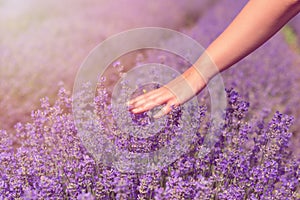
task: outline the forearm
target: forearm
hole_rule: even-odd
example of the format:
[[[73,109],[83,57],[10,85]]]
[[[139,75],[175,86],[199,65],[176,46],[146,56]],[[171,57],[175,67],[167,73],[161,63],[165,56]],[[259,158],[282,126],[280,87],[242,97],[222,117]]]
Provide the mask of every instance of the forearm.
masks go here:
[[[245,57],[259,47],[271,37],[279,30],[293,17],[300,11],[300,1],[290,0],[250,0],[238,15],[221,35],[207,48],[207,52],[220,71],[223,71]]]
[[[182,75],[190,82],[193,87],[194,91],[200,91],[215,74],[228,68],[245,57],[259,47],[271,37],[279,30],[293,17],[300,11],[300,0],[250,0],[247,4],[232,22],[218,38],[209,46],[204,54],[198,59],[194,65]]]

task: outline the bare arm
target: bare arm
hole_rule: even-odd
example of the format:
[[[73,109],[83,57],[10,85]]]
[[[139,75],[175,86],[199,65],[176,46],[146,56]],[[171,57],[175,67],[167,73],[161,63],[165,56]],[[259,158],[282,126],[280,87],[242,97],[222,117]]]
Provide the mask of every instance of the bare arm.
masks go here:
[[[138,113],[143,112],[151,109],[159,105],[166,104],[165,108],[155,117],[159,117],[164,114],[168,113],[171,109],[171,105],[178,105],[182,104],[191,98],[205,87],[206,83],[219,71],[225,70],[251,53],[258,48],[277,32],[293,17],[299,13],[300,9],[300,0],[250,0],[242,10],[232,22],[218,38],[212,42],[205,52],[216,65],[218,71],[214,70],[210,70],[209,66],[204,67],[209,70],[203,71],[203,64],[207,63],[204,55],[199,58],[193,66],[192,66],[180,76],[169,83],[165,86],[140,96],[134,99],[129,102],[132,113]],[[184,93],[177,91],[188,91]]]
[[[228,27],[207,49],[208,54],[209,54],[221,71],[231,66],[249,54],[263,44],[285,25],[288,21],[298,13],[300,9],[300,1],[294,0],[250,0],[244,8]]]

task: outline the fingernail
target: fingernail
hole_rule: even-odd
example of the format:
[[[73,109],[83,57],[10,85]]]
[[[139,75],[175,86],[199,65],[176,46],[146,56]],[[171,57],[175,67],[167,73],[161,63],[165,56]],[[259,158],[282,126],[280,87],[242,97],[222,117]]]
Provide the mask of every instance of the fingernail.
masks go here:
[[[136,113],[140,110],[138,109],[135,109],[131,110],[131,112]]]
[[[133,107],[132,103],[129,101],[127,101],[126,104],[127,107]]]

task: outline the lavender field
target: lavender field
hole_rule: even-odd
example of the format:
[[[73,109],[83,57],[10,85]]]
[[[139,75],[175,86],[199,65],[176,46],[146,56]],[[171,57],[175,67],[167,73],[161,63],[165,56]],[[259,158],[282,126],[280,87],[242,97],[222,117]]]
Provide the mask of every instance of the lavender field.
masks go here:
[[[199,96],[199,110],[193,118],[192,129],[180,126],[180,117],[183,109],[179,107],[166,116],[167,121],[156,135],[148,138],[138,138],[126,135],[117,127],[108,129],[103,126],[101,130],[110,138],[118,149],[142,153],[151,152],[168,145],[170,138],[174,137],[178,131],[182,134],[193,131],[195,136],[187,152],[176,159],[173,163],[154,172],[145,173],[123,172],[97,161],[82,143],[72,110],[72,90],[77,71],[85,58],[96,45],[112,35],[132,28],[154,26],[173,29],[188,35],[206,47],[218,36],[248,1],[220,0],[211,1],[207,0],[174,0],[158,1],[121,0],[115,1],[102,0],[74,1],[0,0],[0,176],[0,199],[140,199],[195,199],[199,200],[222,199],[300,199],[300,67],[300,16],[296,17],[268,42],[256,51],[222,74],[227,96],[227,105],[222,126],[216,129],[210,120],[209,97],[205,89]],[[186,64],[166,52],[149,50],[126,55],[117,62],[111,65],[113,69],[108,75],[111,79],[106,82],[100,78],[94,103],[100,124],[103,116],[122,116],[106,107],[110,100],[109,90],[125,70],[142,63],[156,62],[171,66],[180,71]],[[208,134],[217,134],[217,140],[205,156],[200,155]],[[148,116],[142,115],[132,116],[133,122],[141,125]],[[182,45],[174,42],[173,46]]]

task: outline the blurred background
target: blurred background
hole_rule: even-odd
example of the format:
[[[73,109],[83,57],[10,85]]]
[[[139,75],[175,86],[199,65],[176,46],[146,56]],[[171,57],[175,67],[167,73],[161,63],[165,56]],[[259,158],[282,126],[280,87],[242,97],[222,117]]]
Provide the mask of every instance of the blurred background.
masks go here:
[[[63,1],[53,0],[40,1],[36,0],[0,0],[0,129],[10,130],[17,121],[26,122],[30,116],[30,112],[38,107],[40,98],[47,96],[53,101],[59,87],[63,86],[71,90],[76,73],[84,59],[95,46],[105,39],[119,32],[138,27],[154,26],[164,27],[179,30],[192,26],[214,1],[182,0],[149,1],[143,0],[115,0],[111,1],[105,0],[67,0]]]

